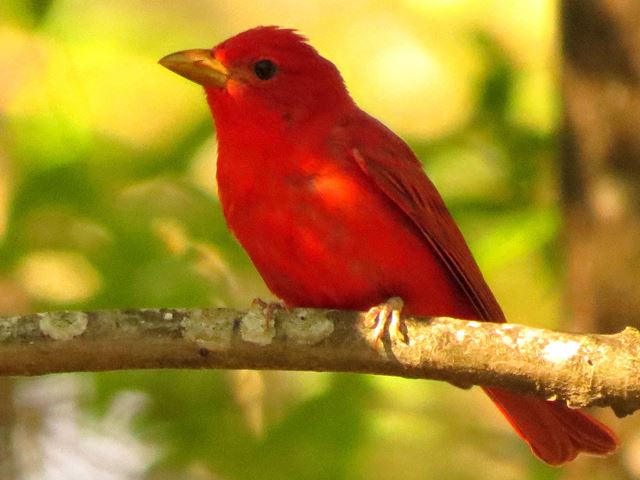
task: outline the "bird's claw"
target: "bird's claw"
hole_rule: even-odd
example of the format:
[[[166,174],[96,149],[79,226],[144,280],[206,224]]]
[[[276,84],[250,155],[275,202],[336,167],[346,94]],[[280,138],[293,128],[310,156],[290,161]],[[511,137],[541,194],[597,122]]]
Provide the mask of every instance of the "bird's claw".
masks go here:
[[[385,302],[370,309],[365,315],[365,323],[369,328],[373,328],[371,336],[373,343],[376,344],[382,340],[385,330],[388,330],[390,339],[397,342],[408,343],[408,339],[402,330],[401,319],[401,312],[404,306],[403,300],[399,297],[391,297]]]

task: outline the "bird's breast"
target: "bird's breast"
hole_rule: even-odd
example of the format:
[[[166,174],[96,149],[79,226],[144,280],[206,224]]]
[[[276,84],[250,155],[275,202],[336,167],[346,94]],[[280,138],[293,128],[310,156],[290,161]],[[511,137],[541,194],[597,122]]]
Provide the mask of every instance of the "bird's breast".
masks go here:
[[[371,197],[357,171],[311,158],[299,158],[294,167],[282,161],[279,169],[264,162],[252,172],[250,182],[237,163],[227,171],[219,164],[218,175],[219,193],[225,216],[231,230],[247,252],[267,284],[275,294],[291,304],[314,306],[342,306],[367,288],[368,278],[372,272],[368,261],[358,260],[356,253],[364,247],[358,241],[370,235],[370,225],[362,219],[374,215]]]
[[[218,169],[219,193],[229,227],[247,252],[261,275],[273,293],[293,306],[365,309],[397,294],[407,300],[408,310],[425,314],[442,314],[450,311],[450,304],[455,293],[447,273],[416,227],[356,165],[327,159],[298,158],[296,169],[290,166],[272,170],[265,162],[262,169],[255,168],[250,182],[240,173],[243,169]]]

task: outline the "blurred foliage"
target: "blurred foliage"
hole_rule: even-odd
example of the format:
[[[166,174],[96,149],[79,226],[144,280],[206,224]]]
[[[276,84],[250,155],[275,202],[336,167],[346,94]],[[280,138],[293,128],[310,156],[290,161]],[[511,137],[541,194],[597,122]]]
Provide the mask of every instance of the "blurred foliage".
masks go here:
[[[0,76],[0,312],[7,314],[41,310],[140,307],[246,306],[253,297],[269,295],[249,261],[225,228],[215,193],[215,143],[209,114],[197,88],[154,65],[158,58],[177,49],[211,45],[234,33],[257,24],[298,26],[324,54],[338,64],[356,100],[410,141],[458,220],[500,301],[513,321],[556,327],[560,314],[560,289],[556,241],[559,219],[556,203],[554,154],[555,90],[553,86],[554,2],[443,1],[271,2],[189,0],[172,4],[152,1],[4,0],[0,5],[0,59],[5,67]],[[430,478],[463,479],[478,477],[552,479],[562,474],[537,463],[480,393],[427,382],[328,374],[161,371],[77,375],[88,388],[82,396],[82,411],[90,417],[110,419],[119,398],[134,390],[149,400],[131,425],[139,441],[157,447],[158,455],[149,455],[147,478],[260,479]]]

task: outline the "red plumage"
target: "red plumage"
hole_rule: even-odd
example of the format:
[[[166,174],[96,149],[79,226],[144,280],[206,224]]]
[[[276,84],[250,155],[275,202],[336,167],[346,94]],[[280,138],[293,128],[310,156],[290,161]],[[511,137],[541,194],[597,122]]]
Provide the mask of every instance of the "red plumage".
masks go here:
[[[335,66],[319,55],[297,32],[273,27],[260,27],[239,34],[214,48],[210,55],[227,69],[224,85],[204,85],[217,129],[219,152],[217,176],[221,203],[229,226],[251,258],[270,289],[288,305],[365,310],[397,295],[405,301],[405,313],[426,316],[444,316],[500,322],[505,320],[502,311],[483,278],[461,234],[438,193],[409,147],[390,130],[358,108],[352,101]],[[606,454],[616,449],[617,439],[607,427],[587,415],[562,404],[519,395],[502,390],[484,388],[515,429],[543,461],[556,465],[572,460],[579,452]],[[268,78],[259,78],[255,63],[267,60],[276,71]]]

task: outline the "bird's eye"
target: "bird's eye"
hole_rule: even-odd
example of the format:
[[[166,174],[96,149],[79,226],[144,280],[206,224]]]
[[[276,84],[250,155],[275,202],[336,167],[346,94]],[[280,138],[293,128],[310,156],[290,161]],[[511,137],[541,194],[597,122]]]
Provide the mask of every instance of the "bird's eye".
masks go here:
[[[253,68],[254,72],[258,78],[262,80],[266,80],[270,79],[276,75],[277,71],[277,67],[275,63],[270,60],[264,59],[256,62]]]

